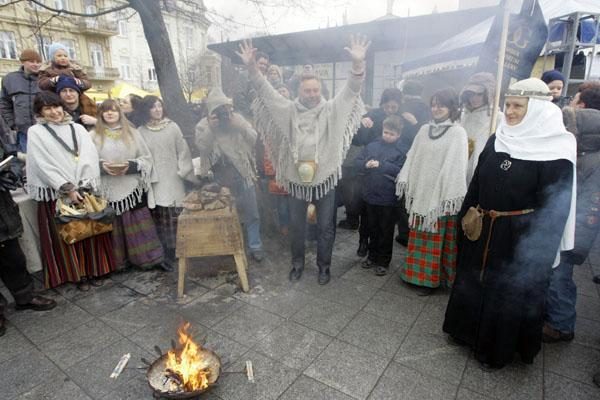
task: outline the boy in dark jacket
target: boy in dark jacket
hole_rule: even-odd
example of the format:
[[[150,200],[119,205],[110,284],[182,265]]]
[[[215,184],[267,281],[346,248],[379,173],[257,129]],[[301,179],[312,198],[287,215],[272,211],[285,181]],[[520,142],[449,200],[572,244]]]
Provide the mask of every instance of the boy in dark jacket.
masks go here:
[[[376,275],[386,275],[392,255],[394,232],[400,205],[395,194],[395,179],[403,165],[406,158],[406,150],[399,146],[399,140],[403,126],[403,121],[399,116],[393,115],[386,118],[383,122],[383,130],[381,138],[367,145],[355,161],[356,166],[364,176],[363,196],[367,209],[369,233],[368,258],[363,264],[363,268],[370,268],[374,266]]]

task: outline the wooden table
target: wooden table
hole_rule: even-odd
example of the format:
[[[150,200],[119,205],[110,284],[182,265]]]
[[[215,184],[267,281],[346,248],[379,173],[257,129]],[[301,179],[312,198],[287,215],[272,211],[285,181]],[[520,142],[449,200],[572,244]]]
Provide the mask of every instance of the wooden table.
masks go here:
[[[249,289],[247,274],[247,265],[243,236],[235,206],[212,211],[191,211],[186,209],[179,215],[178,220],[176,250],[176,255],[179,259],[178,284],[178,298],[183,297],[185,276],[188,265],[188,259],[194,257],[233,255],[243,291],[248,293]]]

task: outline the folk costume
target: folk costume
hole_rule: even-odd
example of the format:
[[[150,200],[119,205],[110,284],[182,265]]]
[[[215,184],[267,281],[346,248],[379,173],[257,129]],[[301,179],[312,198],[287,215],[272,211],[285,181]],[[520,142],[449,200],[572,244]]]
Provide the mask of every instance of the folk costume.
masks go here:
[[[102,190],[106,194],[109,205],[115,209],[117,216],[113,222],[113,229],[112,236],[115,260],[118,268],[123,268],[128,264],[143,268],[160,264],[165,256],[157,233],[156,228],[148,207],[148,198],[147,194],[156,178],[152,166],[152,158],[150,151],[137,130],[130,127],[129,131],[131,136],[128,140],[123,137],[122,129],[119,125],[116,129],[107,128],[102,135],[92,132],[92,137],[98,150],[100,162],[117,163],[129,163],[129,168],[124,176],[112,176],[105,173],[102,169],[101,184]],[[155,206],[152,198],[149,206]]]
[[[57,124],[38,118],[38,123],[28,130],[28,152],[30,156],[26,165],[28,181],[27,187],[30,197],[38,202],[38,218],[45,286],[52,288],[67,282],[77,283],[88,278],[100,277],[115,270],[111,238],[109,233],[99,235],[68,245],[59,237],[54,217],[56,213],[56,200],[77,187],[90,186],[98,189],[100,175],[98,153],[89,133],[81,125],[73,123],[71,118],[67,113],[61,123]]]
[[[404,196],[410,229],[406,262],[401,269],[401,278],[407,283],[430,288],[437,288],[443,283],[451,286],[455,276],[457,215],[462,204],[467,188],[466,182],[468,155],[467,134],[461,126],[448,119],[438,123],[434,121],[421,127],[407,155],[407,159],[396,180],[396,195],[400,197]]]
[[[459,235],[459,249],[457,274],[446,312],[443,328],[453,338],[474,348],[476,359],[489,366],[498,368],[510,363],[516,351],[525,363],[531,363],[541,347],[544,308],[552,267],[558,265],[558,251],[572,249],[574,240],[576,143],[573,135],[565,131],[560,110],[551,103],[548,87],[538,79],[532,78],[512,84],[506,96],[528,97],[528,108],[522,122],[512,126],[503,118],[496,134],[491,137],[482,153],[459,216],[461,220],[471,207],[479,207],[484,216],[480,236],[470,234],[470,240],[464,232],[473,232],[466,223]]]
[[[352,138],[358,129],[364,108],[360,95],[360,90],[364,76],[364,70],[352,72],[344,88],[332,99],[327,101],[323,99],[313,108],[308,108],[297,99],[293,101],[284,98],[259,73],[250,77],[257,92],[257,98],[253,104],[257,130],[264,133],[264,139],[269,158],[274,164],[277,183],[290,193],[290,232],[292,251],[292,270],[301,273],[304,267],[306,212],[309,202],[313,201],[317,210],[318,239],[317,246],[317,262],[320,272],[320,282],[325,283],[329,282],[329,269],[335,235],[335,214],[336,210],[334,189],[341,177],[343,161],[350,146]]]
[[[230,122],[225,126],[220,125],[214,129],[209,126],[208,118],[204,118],[196,125],[196,145],[201,157],[203,175],[212,170],[217,181],[222,185],[230,188],[236,199],[236,205],[240,213],[241,221],[246,231],[248,246],[252,254],[262,250],[262,243],[260,235],[260,221],[256,197],[256,191],[254,183],[257,178],[256,173],[255,150],[257,134],[250,124],[240,114],[232,113]],[[207,99],[208,115],[210,116],[220,106],[232,104],[231,100],[226,97],[220,89],[213,89]]]
[[[143,139],[150,151],[154,162],[153,169],[156,174],[156,180],[152,182],[152,189],[149,193],[149,201],[150,207],[155,203],[155,208],[152,209],[152,214],[161,241],[165,250],[170,258],[174,259],[174,253],[176,241],[177,217],[182,210],[181,203],[185,195],[184,180],[195,181],[190,150],[177,124],[167,117],[157,122],[151,122],[138,128]]]
[[[462,91],[460,97],[463,110],[461,117],[460,123],[467,133],[469,144],[469,158],[467,178],[467,182],[470,182],[477,164],[479,156],[483,150],[490,136],[490,127],[495,94],[495,77],[489,73],[477,73],[471,77]],[[471,93],[483,95],[486,101],[484,105],[475,109],[471,108],[468,101],[468,97]],[[501,119],[501,112],[498,118]]]

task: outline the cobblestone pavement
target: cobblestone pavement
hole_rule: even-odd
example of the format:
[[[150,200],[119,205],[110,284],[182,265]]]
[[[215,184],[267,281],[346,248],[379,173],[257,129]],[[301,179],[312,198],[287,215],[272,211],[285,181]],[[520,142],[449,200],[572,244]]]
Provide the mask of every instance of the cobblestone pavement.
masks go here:
[[[600,390],[592,382],[592,373],[600,369],[600,286],[592,283],[593,272],[600,273],[600,246],[584,265],[576,268],[575,277],[579,290],[576,337],[573,343],[546,345],[531,367],[517,362],[497,372],[483,372],[466,349],[449,346],[441,329],[448,293],[441,292],[427,298],[420,297],[399,282],[397,270],[404,255],[404,248],[395,244],[393,265],[396,269],[385,277],[377,277],[369,270],[362,269],[356,255],[357,233],[337,230],[331,283],[323,287],[317,284],[314,249],[309,254],[304,275],[298,283],[288,283],[289,249],[282,238],[265,240],[267,258],[260,264],[250,263],[251,292],[242,294],[237,287],[236,276],[229,260],[211,259],[191,268],[184,300],[176,301],[176,274],[155,271],[117,273],[102,287],[83,293],[68,285],[50,294],[59,304],[54,311],[38,313],[27,311],[10,313],[7,334],[0,339],[0,398],[8,400],[87,400],[152,399],[140,358],[155,359],[154,345],[167,349],[181,321],[191,321],[197,338],[206,337],[206,346],[220,354],[227,372],[212,391],[201,398],[214,400],[253,399],[460,399],[465,400],[600,399]],[[110,373],[124,353],[132,353],[131,362],[118,379],[109,378]],[[253,362],[256,381],[250,384],[243,372],[246,359]],[[206,269],[220,272],[213,277],[206,278]]]

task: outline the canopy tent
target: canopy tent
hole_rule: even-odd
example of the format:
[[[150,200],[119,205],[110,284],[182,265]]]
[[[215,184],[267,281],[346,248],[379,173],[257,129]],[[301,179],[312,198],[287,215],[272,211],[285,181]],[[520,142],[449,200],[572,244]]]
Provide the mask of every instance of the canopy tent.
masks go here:
[[[123,98],[130,94],[134,94],[143,97],[149,95],[150,93],[142,89],[128,83],[123,82],[123,83],[118,84],[111,89],[109,93],[111,98]]]

